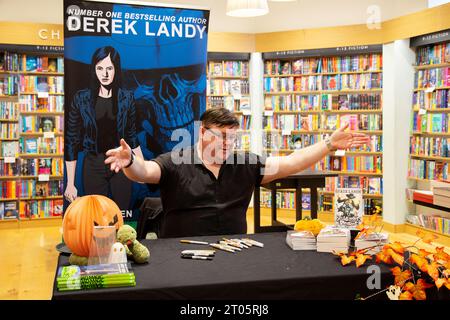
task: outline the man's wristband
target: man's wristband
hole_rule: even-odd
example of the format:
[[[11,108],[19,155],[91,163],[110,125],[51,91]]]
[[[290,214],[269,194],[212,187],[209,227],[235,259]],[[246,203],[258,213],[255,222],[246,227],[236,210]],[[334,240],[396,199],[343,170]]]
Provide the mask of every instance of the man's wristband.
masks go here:
[[[129,168],[133,163],[134,162],[134,158],[135,154],[133,150],[131,150],[131,156],[129,164],[123,168]]]

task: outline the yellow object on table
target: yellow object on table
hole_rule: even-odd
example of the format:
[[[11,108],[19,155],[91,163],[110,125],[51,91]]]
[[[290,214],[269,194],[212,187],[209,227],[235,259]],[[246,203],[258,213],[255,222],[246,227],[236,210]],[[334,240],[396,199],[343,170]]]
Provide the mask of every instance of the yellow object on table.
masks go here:
[[[302,219],[304,220],[300,220],[295,223],[294,230],[299,231],[311,231],[316,237],[319,233],[325,226],[319,219]]]

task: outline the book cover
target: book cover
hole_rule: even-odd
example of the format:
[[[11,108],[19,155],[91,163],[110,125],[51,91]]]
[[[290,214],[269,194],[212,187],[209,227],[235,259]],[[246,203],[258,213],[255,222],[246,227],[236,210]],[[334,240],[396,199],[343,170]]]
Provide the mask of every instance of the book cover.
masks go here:
[[[39,182],[37,183],[36,184],[36,196],[39,197],[45,197],[49,195],[48,190],[48,183],[46,182]]]
[[[9,202],[5,202],[4,205],[4,214],[3,219],[17,219],[18,217],[17,202],[15,201],[11,201]]]
[[[19,152],[19,143],[16,141],[4,141],[2,144],[2,156],[5,157],[16,157]]]
[[[351,228],[355,228],[362,223],[362,219],[364,207],[362,192],[361,188],[336,188],[335,193],[335,202],[334,204],[335,210],[334,214],[335,218],[335,225],[339,227]]]
[[[282,63],[281,74],[286,75],[291,74],[291,66],[290,62],[284,62]]]
[[[57,72],[57,58],[48,58],[48,72]]]
[[[301,74],[302,72],[303,60],[299,59],[299,60],[294,61],[292,66],[293,72],[291,73],[296,74]]]
[[[54,132],[55,128],[55,118],[53,117],[39,117],[39,131],[42,132]]]
[[[222,76],[223,74],[223,68],[222,63],[218,62],[214,62],[210,63],[211,68],[212,67],[210,71],[213,77],[214,76]]]
[[[306,193],[303,193],[302,196],[302,209],[305,210],[310,210],[311,208],[311,195]]]
[[[4,219],[4,215],[5,209],[4,202],[0,202],[0,220]]]
[[[28,153],[33,154],[38,153],[37,145],[37,138],[32,138],[25,140],[25,153]]]
[[[241,94],[241,81],[239,80],[230,80],[230,94],[234,96],[240,96]]]
[[[37,71],[37,57],[33,56],[27,56],[26,59],[26,71],[31,72]]]
[[[52,159],[50,158],[40,158],[39,161],[38,174],[46,174],[50,175],[51,174],[52,164]]]
[[[336,114],[332,115],[329,115],[327,116],[326,127],[327,130],[335,130],[337,129],[337,125],[338,119]]]

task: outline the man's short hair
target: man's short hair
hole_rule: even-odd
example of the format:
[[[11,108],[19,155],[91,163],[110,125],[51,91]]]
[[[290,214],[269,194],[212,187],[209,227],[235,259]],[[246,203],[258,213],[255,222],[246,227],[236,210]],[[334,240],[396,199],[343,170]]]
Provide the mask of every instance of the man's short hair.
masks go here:
[[[239,122],[236,116],[232,112],[225,108],[219,107],[214,107],[205,111],[200,118],[204,127],[208,128],[212,126],[223,127],[239,127]]]

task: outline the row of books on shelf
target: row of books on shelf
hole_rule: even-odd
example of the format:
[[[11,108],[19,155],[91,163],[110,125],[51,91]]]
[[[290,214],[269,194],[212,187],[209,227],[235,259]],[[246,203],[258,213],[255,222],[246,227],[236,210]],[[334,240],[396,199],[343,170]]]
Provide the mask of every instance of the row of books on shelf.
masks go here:
[[[335,171],[357,172],[364,173],[382,173],[382,156],[346,156],[342,157],[334,156],[328,156],[315,164],[315,170],[322,171],[326,170]]]
[[[414,85],[416,89],[427,88],[435,88],[446,87],[450,86],[450,67],[442,67],[440,68],[434,68],[421,70],[417,70],[415,74],[414,81]]]
[[[414,112],[412,116],[411,127],[412,132],[435,133],[445,133],[450,132],[450,128],[449,124],[450,118],[447,113],[431,113],[421,114],[418,112]]]
[[[268,60],[264,62],[264,74],[269,75],[304,74],[315,73],[347,72],[377,71],[382,69],[382,54],[361,54],[363,55],[322,57],[304,58],[292,61]]]
[[[15,219],[29,219],[44,218],[61,216],[63,211],[63,200],[35,200],[25,201],[18,203],[14,201],[8,202],[0,202],[0,220]]]
[[[333,110],[381,110],[381,95],[377,93],[372,93],[370,94],[338,94],[340,95],[326,94],[317,95],[312,94],[308,95],[294,94],[265,96],[264,105],[266,110],[281,111],[310,111]]]
[[[297,204],[296,201],[295,191],[276,191],[276,207],[286,209],[295,209]],[[271,191],[261,190],[260,193],[260,206],[262,207],[271,208],[272,202]],[[311,210],[311,197],[309,193],[302,193],[302,201],[301,205],[303,210]]]
[[[429,110],[446,108],[450,108],[450,90],[444,90],[437,90],[430,92],[422,91],[418,91],[413,93],[413,106],[414,110],[422,109]]]
[[[59,180],[54,180],[45,182],[39,181],[32,179],[27,179],[23,180],[0,181],[1,199],[26,199],[38,197],[50,197],[59,196],[63,194],[63,181]]]
[[[410,136],[410,154],[420,156],[429,156],[446,157],[450,157],[450,152],[449,148],[450,138],[434,137],[428,137]]]
[[[250,130],[251,128],[251,116],[249,115],[242,115],[238,117],[240,123],[240,127],[238,127],[242,130]]]
[[[19,140],[19,152],[22,154],[63,154],[64,150],[64,144],[62,135],[57,137],[52,138],[38,137],[40,138],[21,137]]]
[[[15,104],[14,102],[4,101],[0,101],[0,119],[9,119],[14,120],[18,119],[18,108]]]
[[[248,77],[249,73],[249,65],[248,61],[224,61],[220,62],[216,61],[210,61],[208,64],[208,68],[207,72],[209,76],[221,77],[222,76],[227,77],[225,76],[236,77]]]
[[[239,96],[244,94],[247,95],[249,94],[249,80],[228,80],[210,79],[207,83],[207,93],[213,95],[230,95]]]
[[[0,138],[3,139],[17,139],[18,137],[19,127],[18,123],[0,123]]]
[[[21,54],[6,51],[4,52],[0,52],[0,71],[27,72],[64,72],[64,57],[51,57],[39,55],[40,56],[35,55]]]
[[[435,180],[448,180],[449,176],[448,175],[448,163],[444,162],[437,161],[431,160],[409,159],[408,168],[408,177],[420,179]]]
[[[237,137],[235,145],[235,149],[242,150],[250,150],[250,146],[251,136],[249,132],[241,132],[237,134]]]
[[[0,77],[0,95],[5,95],[14,96],[18,94],[18,78],[15,76],[9,76],[5,77]]]
[[[309,146],[323,140],[327,134],[297,134],[283,135],[278,133],[274,133],[264,132],[263,135],[263,144],[264,148],[271,149],[281,149],[298,150]],[[362,147],[348,150],[349,151],[381,152],[382,152],[382,136],[378,135],[371,135],[370,138],[370,143]]]
[[[382,214],[381,213],[383,209],[382,199],[377,199],[367,198],[363,200],[364,204],[363,213],[365,215]],[[319,197],[319,210],[325,212],[334,212],[334,195],[325,194]]]
[[[312,91],[355,90],[377,89],[382,88],[382,73],[369,73],[365,74],[347,74],[325,75],[291,77],[274,78],[266,77],[264,80],[264,91],[267,93],[274,93],[298,91]]]
[[[64,96],[60,95],[51,95],[48,97],[39,97],[36,95],[20,95],[20,101],[19,108],[20,112],[64,112]]]
[[[417,215],[409,215],[405,218],[409,223],[420,226],[424,228],[430,229],[443,234],[450,235],[450,219],[445,217],[434,215],[427,215],[419,214]]]
[[[19,88],[21,93],[47,92],[52,93],[64,93],[64,77],[60,76],[27,76],[21,75],[19,82]]]
[[[229,110],[233,112],[240,111],[250,113],[250,101],[249,97],[222,96],[208,96],[207,99],[207,108],[221,107]]]
[[[429,65],[446,63],[450,63],[450,42],[445,43],[441,43],[427,46],[420,47],[416,49],[416,65],[420,66],[421,65]]]
[[[380,177],[351,176],[350,176],[341,176],[337,177],[326,177],[326,186],[324,190],[329,192],[333,192],[337,188],[357,188],[361,189],[364,194],[383,194],[383,179]]]
[[[263,128],[269,130],[273,129],[280,130],[303,130],[307,131],[326,130],[335,130],[348,124],[349,125],[348,130],[356,131],[357,130],[382,130],[382,114],[311,114],[307,115],[295,114],[275,114],[271,116],[265,116],[263,119]]]
[[[33,159],[15,159],[15,163],[6,163],[5,160],[0,160],[0,175],[5,176],[35,176],[43,174],[51,175],[55,175],[57,176],[62,175],[63,169],[63,163],[62,158],[35,158]]]
[[[20,128],[21,128],[20,132],[24,133],[31,132],[56,132],[58,133],[63,132],[64,122],[64,118],[59,116],[55,117],[56,116],[22,116],[20,120]]]

